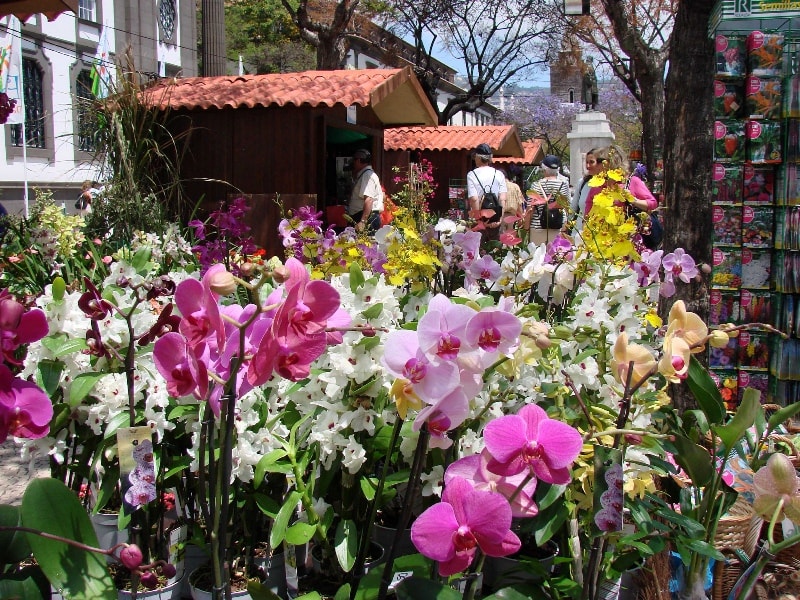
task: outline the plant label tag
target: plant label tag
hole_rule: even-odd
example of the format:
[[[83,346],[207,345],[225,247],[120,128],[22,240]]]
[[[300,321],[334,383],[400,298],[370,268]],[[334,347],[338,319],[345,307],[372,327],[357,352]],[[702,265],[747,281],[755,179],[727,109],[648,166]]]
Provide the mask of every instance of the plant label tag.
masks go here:
[[[394,574],[392,579],[388,587],[389,590],[394,590],[397,585],[404,580],[409,577],[413,576],[413,571],[399,571]]]

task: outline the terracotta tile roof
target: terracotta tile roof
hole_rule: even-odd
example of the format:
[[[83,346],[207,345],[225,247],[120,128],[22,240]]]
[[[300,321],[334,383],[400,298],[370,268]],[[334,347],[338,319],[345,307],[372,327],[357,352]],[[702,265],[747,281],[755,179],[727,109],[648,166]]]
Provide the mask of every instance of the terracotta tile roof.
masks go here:
[[[384,150],[411,150],[468,151],[473,149],[482,143],[487,143],[498,156],[506,156],[523,157],[524,153],[516,125],[505,125],[501,126],[446,126],[424,127],[395,127],[384,130]]]
[[[66,11],[73,12],[77,17],[79,0],[3,0],[0,3],[0,18],[10,15],[15,15],[21,22],[25,22],[34,14],[40,13],[45,15],[49,21],[53,21],[62,13]]]
[[[493,159],[493,162],[501,164],[533,165],[540,163],[544,156],[543,145],[544,140],[538,139],[523,141],[522,144],[524,151],[524,157],[520,158],[516,157],[498,157]]]
[[[344,105],[371,106],[385,124],[432,124],[436,122],[436,115],[411,69],[384,69],[317,71],[277,74],[167,79],[160,81],[146,91],[148,103],[160,109],[182,109],[195,110],[281,106],[325,106]]]

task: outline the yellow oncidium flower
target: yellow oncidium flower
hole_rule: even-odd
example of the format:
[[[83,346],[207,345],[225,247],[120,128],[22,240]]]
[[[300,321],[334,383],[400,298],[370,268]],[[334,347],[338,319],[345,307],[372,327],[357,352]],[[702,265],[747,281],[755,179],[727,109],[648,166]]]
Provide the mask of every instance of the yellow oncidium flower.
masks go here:
[[[592,176],[588,182],[589,187],[599,187],[605,184],[606,180],[605,173],[600,173]]]
[[[659,328],[662,326],[663,322],[659,315],[657,313],[654,308],[651,308],[645,316],[645,322],[649,325],[654,328]]]
[[[607,178],[615,182],[623,182],[626,178],[625,173],[620,169],[615,169],[607,172]]]
[[[404,420],[409,409],[420,410],[422,407],[422,400],[414,393],[409,381],[398,377],[393,383],[390,390],[390,396],[395,402],[398,414]]]

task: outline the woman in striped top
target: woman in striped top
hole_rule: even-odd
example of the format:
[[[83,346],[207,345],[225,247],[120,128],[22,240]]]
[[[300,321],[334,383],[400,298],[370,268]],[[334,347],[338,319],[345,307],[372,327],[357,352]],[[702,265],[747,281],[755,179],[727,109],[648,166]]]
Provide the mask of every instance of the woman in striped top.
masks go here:
[[[553,223],[547,221],[547,203],[557,200],[559,196],[569,200],[570,194],[568,180],[558,173],[562,162],[555,155],[546,155],[541,164],[545,175],[541,179],[534,183],[531,189],[534,193],[546,199],[544,202],[540,201],[528,208],[525,214],[526,225],[529,227],[530,241],[538,245],[552,242],[559,233],[563,222],[563,210],[561,222]]]

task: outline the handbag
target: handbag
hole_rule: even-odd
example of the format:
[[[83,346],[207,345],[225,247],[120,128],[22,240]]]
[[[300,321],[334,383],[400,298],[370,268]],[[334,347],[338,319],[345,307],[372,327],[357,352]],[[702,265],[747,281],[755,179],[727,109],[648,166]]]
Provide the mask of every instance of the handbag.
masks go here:
[[[642,239],[643,246],[651,250],[655,250],[659,248],[663,240],[664,233],[663,226],[660,219],[655,211],[649,213],[637,207],[630,203],[626,203],[626,215],[635,217],[637,221],[638,232]]]
[[[543,186],[537,182],[538,186],[538,191],[541,191],[541,195],[547,199],[547,203],[539,213],[539,221],[541,229],[562,229],[564,221],[564,214],[556,200],[550,200],[550,196],[545,193]]]

